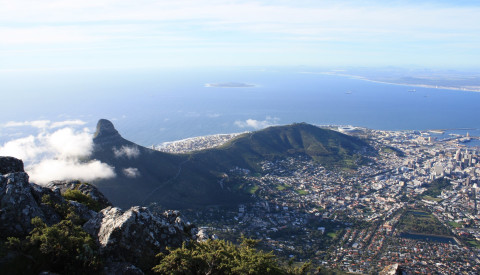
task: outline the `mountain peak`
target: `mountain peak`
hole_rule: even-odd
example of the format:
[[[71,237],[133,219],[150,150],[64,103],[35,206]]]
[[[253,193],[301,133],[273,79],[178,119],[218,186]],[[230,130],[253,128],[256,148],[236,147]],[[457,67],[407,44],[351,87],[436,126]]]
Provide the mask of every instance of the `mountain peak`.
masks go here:
[[[94,139],[96,140],[110,138],[116,137],[120,137],[120,135],[116,129],[115,128],[112,122],[106,119],[100,119],[97,124],[96,131],[94,135]]]

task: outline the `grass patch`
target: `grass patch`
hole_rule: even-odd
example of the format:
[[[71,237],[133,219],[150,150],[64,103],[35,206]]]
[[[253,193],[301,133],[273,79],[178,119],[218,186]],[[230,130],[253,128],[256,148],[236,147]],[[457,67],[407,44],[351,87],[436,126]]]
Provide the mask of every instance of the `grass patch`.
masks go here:
[[[462,226],[461,224],[453,221],[449,221],[448,224],[455,228],[461,228]]]
[[[450,229],[445,226],[434,216],[429,212],[422,209],[408,209],[401,217],[397,226],[398,231],[404,233],[411,233],[426,234],[447,236],[451,235]]]
[[[248,193],[253,195],[254,194],[256,193],[259,188],[259,186],[257,185],[252,185],[254,186],[249,186],[247,190]]]
[[[333,232],[329,232],[328,231],[327,236],[330,238],[334,240],[338,238],[339,237],[339,233],[342,231],[340,230],[337,231]]]
[[[451,189],[451,185],[450,182],[451,181],[446,178],[439,178],[426,185],[427,190],[423,193],[423,197],[428,196],[434,198],[440,196],[443,189]]]
[[[396,148],[389,146],[381,148],[381,152],[388,154],[394,154],[398,157],[403,157],[405,156],[404,152]]]
[[[307,195],[308,193],[308,191],[304,190],[295,190],[296,193],[303,196],[303,195]]]
[[[470,241],[466,242],[472,246],[476,247],[478,250],[480,247],[480,242],[475,240],[468,240]]]
[[[426,195],[428,196],[423,196],[423,199],[430,201],[439,202],[443,200],[443,199],[430,196]]]
[[[277,183],[276,188],[278,191],[282,191],[288,188],[287,187],[287,186],[279,184],[278,185]]]

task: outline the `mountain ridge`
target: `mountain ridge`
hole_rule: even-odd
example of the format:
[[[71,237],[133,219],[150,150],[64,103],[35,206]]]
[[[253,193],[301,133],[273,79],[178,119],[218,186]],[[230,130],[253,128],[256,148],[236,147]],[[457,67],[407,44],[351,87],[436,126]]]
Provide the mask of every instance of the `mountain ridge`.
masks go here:
[[[97,126],[97,131],[93,139],[95,147],[91,158],[99,160],[115,167],[116,178],[93,182],[114,204],[123,207],[134,205],[147,205],[154,202],[166,207],[179,209],[211,205],[231,205],[251,201],[250,195],[238,192],[220,183],[231,168],[238,167],[261,173],[258,163],[263,160],[273,160],[290,156],[305,155],[326,166],[353,167],[362,160],[361,154],[373,150],[365,141],[333,131],[324,129],[304,123],[299,123],[283,126],[274,126],[262,130],[241,135],[219,147],[183,154],[173,154],[156,151],[136,144],[123,138],[110,121],[101,119]],[[126,168],[136,172],[135,177],[126,173]]]

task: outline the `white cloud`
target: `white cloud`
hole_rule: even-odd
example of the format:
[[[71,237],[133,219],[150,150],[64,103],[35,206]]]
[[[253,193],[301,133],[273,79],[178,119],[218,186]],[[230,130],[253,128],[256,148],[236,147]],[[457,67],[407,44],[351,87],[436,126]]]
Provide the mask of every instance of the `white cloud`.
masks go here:
[[[50,128],[58,128],[68,126],[72,126],[76,125],[81,126],[79,125],[84,125],[87,123],[81,120],[65,120],[67,121],[53,122],[50,126]]]
[[[120,157],[133,158],[137,158],[140,154],[138,147],[134,146],[123,146],[119,149],[115,148],[113,148],[113,150],[115,157],[120,158]]]
[[[27,126],[42,129],[47,128],[51,121],[47,120],[36,120],[34,121],[28,121],[20,122],[10,121],[4,124],[3,126],[6,127],[23,127]]]
[[[30,135],[30,136],[9,141],[2,146],[0,146],[0,155],[7,156],[12,156],[21,159],[25,161],[33,160],[48,151],[48,148],[44,145],[39,145],[38,140],[40,136],[36,137]]]
[[[93,143],[92,136],[89,132],[85,131],[81,132],[76,132],[71,128],[64,128],[54,132],[54,133],[44,138],[48,143],[49,147],[53,149],[57,156],[64,158],[72,157],[74,158],[85,157],[90,155],[93,148]]]
[[[48,2],[27,0],[0,0],[0,45],[4,54],[15,66],[11,65],[4,70],[19,69],[18,57],[26,53],[34,55],[26,63],[34,62],[36,56],[41,57],[47,55],[60,63],[57,68],[73,66],[77,68],[89,67],[90,63],[81,62],[86,56],[89,60],[97,58],[93,67],[137,65],[151,66],[160,62],[171,65],[178,64],[180,59],[189,60],[182,64],[211,65],[220,64],[227,65],[257,63],[259,58],[278,61],[288,59],[288,63],[315,64],[328,61],[336,63],[344,59],[331,56],[343,54],[347,60],[355,57],[359,60],[372,60],[364,51],[380,52],[372,57],[382,59],[386,56],[403,62],[404,57],[394,57],[408,45],[415,49],[422,48],[409,59],[415,61],[420,57],[427,61],[436,56],[443,60],[444,52],[459,52],[478,43],[480,5],[476,4],[464,5],[454,1],[438,3],[434,1],[352,1],[283,1],[249,0],[241,1],[219,0],[200,1],[190,0],[163,1],[143,0],[134,1],[122,0],[53,0]],[[462,58],[464,63],[478,56],[475,52],[467,54],[447,55],[446,61]],[[431,56],[423,57],[423,45],[427,43],[426,47]],[[112,58],[124,56],[119,64],[112,63]],[[79,59],[64,59],[67,53]],[[256,51],[270,54],[251,54]],[[155,60],[149,64],[145,59]]]
[[[65,158],[72,158],[85,157],[90,155],[93,148],[93,142],[91,133],[86,129],[80,132],[75,131],[71,128],[63,128],[51,133],[43,132],[35,136],[31,135],[27,137],[11,140],[0,147],[0,154],[13,156],[21,159],[27,162],[34,162],[46,157]]]
[[[136,168],[128,167],[130,168],[127,168],[123,169],[123,174],[128,177],[131,178],[135,178],[140,176],[140,173],[138,169]]]
[[[2,125],[4,127],[32,127],[40,129],[52,128],[58,128],[68,126],[76,126],[85,125],[86,123],[85,121],[79,120],[69,120],[53,122],[49,120],[35,120],[33,121],[23,121],[25,122],[10,121]]]
[[[208,34],[217,31],[225,31],[236,32],[244,38],[249,34],[265,34],[284,39],[347,41],[358,40],[370,40],[373,36],[381,39],[398,37],[411,39],[412,34],[417,34],[420,39],[433,34],[449,39],[452,33],[463,33],[470,36],[478,31],[478,15],[480,7],[421,5],[409,3],[393,6],[389,6],[380,2],[367,5],[350,2],[343,3],[323,1],[302,6],[294,2],[285,2],[272,4],[253,1],[232,2],[228,1],[142,1],[138,2],[124,1],[101,1],[103,4],[86,1],[55,1],[48,5],[41,2],[20,0],[4,2],[0,0],[2,22],[21,22],[24,26],[13,25],[0,28],[1,43],[12,44],[98,43],[100,41],[134,41],[156,45],[165,43],[182,44],[188,41],[198,43],[209,41],[221,42]],[[71,23],[67,25],[48,25],[52,22]],[[150,24],[144,24],[145,20],[151,21],[159,27],[154,27]],[[178,28],[180,21],[182,28]]]
[[[115,176],[113,168],[108,165],[97,160],[86,162],[80,160],[91,155],[93,148],[93,144],[92,135],[88,129],[76,130],[70,127],[58,129],[53,132],[48,132],[51,127],[57,128],[63,125],[82,125],[81,121],[68,121],[50,125],[50,121],[38,121],[34,122],[11,122],[4,125],[8,127],[29,126],[40,128],[40,132],[37,136],[32,135],[25,137],[12,140],[0,146],[0,155],[11,156],[24,160],[25,166],[25,170],[29,174],[31,181],[40,184],[44,184],[54,180],[58,180],[77,179],[85,181],[90,181],[98,179],[110,178]]]
[[[54,180],[80,180],[89,182],[98,179],[103,179],[115,177],[114,171],[112,167],[97,160],[86,162],[80,162],[76,160],[54,159],[48,159],[40,162],[40,163],[33,165],[27,169],[32,182],[39,184],[45,184]]]
[[[43,44],[66,43],[73,43],[92,42],[95,40],[93,35],[87,33],[83,30],[79,30],[78,28],[66,27],[41,27],[19,28],[4,28],[0,28],[0,35],[7,38],[2,40],[0,43],[5,45],[12,44],[23,44],[36,43]]]
[[[241,128],[246,128],[261,129],[274,125],[278,123],[279,119],[274,117],[267,117],[265,120],[261,121],[253,119],[248,119],[244,121],[235,121],[235,125]]]

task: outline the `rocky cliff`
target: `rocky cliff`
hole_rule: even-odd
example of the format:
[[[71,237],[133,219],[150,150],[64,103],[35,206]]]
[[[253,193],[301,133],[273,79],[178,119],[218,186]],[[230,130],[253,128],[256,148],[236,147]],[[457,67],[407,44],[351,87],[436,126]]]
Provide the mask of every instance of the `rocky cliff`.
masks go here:
[[[153,259],[156,254],[160,252],[165,252],[165,247],[179,247],[184,241],[188,241],[196,238],[197,229],[183,219],[178,211],[165,211],[163,214],[157,215],[152,214],[147,208],[135,206],[123,212],[120,208],[110,207],[104,209],[82,227],[90,234],[97,237],[102,252],[117,260],[141,264],[146,259]]]
[[[3,242],[8,237],[26,238],[34,227],[31,222],[33,218],[39,217],[46,226],[51,226],[69,218],[69,208],[76,214],[75,222],[82,226],[84,231],[88,232],[99,246],[99,253],[106,263],[104,271],[109,274],[127,273],[132,274],[141,274],[141,270],[134,266],[146,267],[148,261],[153,261],[155,254],[164,251],[166,247],[178,247],[185,241],[195,240],[198,232],[195,226],[185,221],[178,211],[166,211],[161,214],[154,214],[144,207],[132,207],[125,211],[113,207],[106,197],[94,186],[76,181],[57,181],[41,186],[29,182],[28,174],[24,172],[22,161],[11,157],[0,157],[0,237]],[[86,202],[92,201],[106,208],[97,212]],[[0,267],[10,264],[8,261],[0,261]]]

